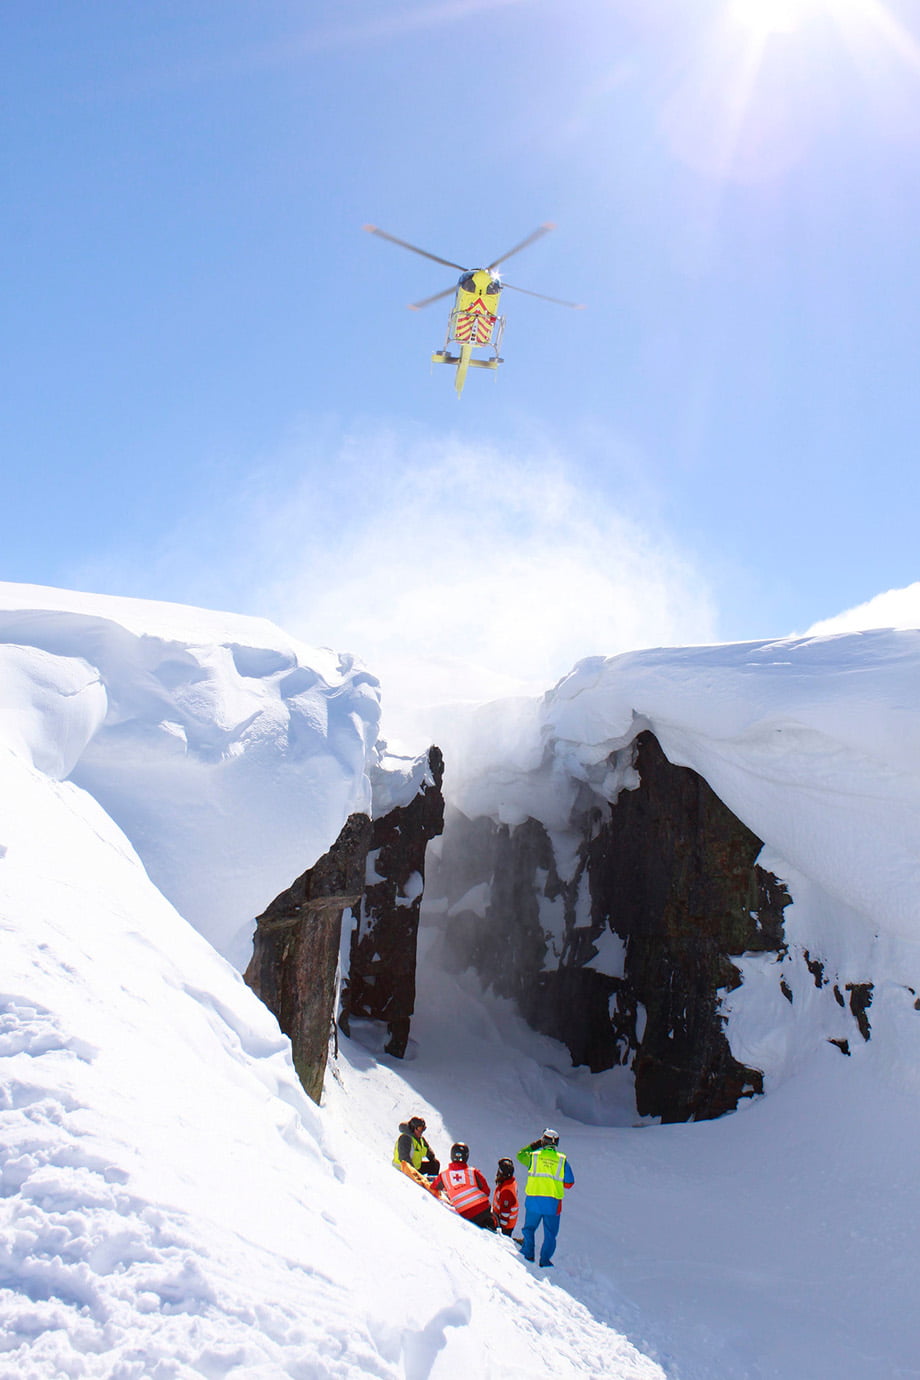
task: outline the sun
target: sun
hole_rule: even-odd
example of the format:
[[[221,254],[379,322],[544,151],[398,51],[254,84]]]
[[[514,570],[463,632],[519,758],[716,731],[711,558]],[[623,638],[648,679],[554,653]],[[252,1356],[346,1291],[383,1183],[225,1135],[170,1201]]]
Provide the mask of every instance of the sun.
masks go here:
[[[871,119],[883,121],[892,138],[913,137],[920,86],[920,37],[893,11],[903,0],[708,0],[712,22],[702,27],[693,60],[686,65],[663,103],[661,121],[674,155],[718,182],[775,180],[805,158],[841,112],[856,101]]]
[[[829,21],[840,32],[862,47],[868,39],[886,45],[893,55],[905,62],[916,71],[920,69],[920,43],[914,33],[890,11],[887,0],[728,0],[722,13],[734,27],[745,30],[755,42],[762,44],[775,35],[792,34],[809,26],[815,21]]]
[[[729,9],[733,20],[748,29],[764,36],[794,32],[818,13],[827,9],[826,0],[732,0]]]

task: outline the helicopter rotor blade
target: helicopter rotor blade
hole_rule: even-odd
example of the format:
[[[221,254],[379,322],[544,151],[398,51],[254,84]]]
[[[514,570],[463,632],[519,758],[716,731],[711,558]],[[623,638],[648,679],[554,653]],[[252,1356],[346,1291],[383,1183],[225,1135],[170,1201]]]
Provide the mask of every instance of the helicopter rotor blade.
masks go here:
[[[579,310],[585,309],[585,304],[581,304],[560,299],[526,289],[520,288],[503,281],[502,284],[502,289],[509,289],[546,301],[574,309]]]
[[[492,271],[499,265],[533,243],[551,230],[555,228],[555,222],[546,222],[515,246],[500,257],[492,261],[488,266],[488,271]]]
[[[435,302],[453,294],[456,292],[456,287],[452,286],[433,295],[414,303],[409,304],[409,309],[414,310],[420,310]]]
[[[373,225],[368,224],[363,227],[366,231],[436,262],[442,265],[458,269],[462,272],[466,271],[465,266],[447,260],[422,249],[410,243],[396,237]]]

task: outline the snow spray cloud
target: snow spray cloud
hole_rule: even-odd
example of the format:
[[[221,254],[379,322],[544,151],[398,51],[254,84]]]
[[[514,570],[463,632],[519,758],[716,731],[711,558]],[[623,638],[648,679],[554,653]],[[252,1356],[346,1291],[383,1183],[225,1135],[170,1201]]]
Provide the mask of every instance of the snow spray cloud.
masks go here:
[[[385,731],[406,734],[412,711],[420,706],[543,692],[583,656],[655,645],[714,640],[715,616],[706,583],[668,538],[644,529],[578,483],[556,455],[512,458],[488,446],[471,446],[457,439],[416,443],[393,460],[395,441],[378,438],[339,457],[336,484],[357,496],[336,526],[317,524],[315,492],[308,483],[283,520],[301,529],[300,554],[291,561],[292,542],[282,539],[286,568],[261,590],[262,611],[302,638],[356,652],[383,681]],[[270,520],[262,540],[276,542]]]
[[[827,636],[879,628],[910,629],[920,629],[920,582],[915,582],[904,588],[888,590],[861,604],[813,624],[805,632],[804,636]]]
[[[84,586],[267,616],[307,642],[357,654],[383,683],[384,733],[414,743],[424,730],[413,718],[421,707],[542,693],[584,657],[645,647],[717,641],[715,612],[708,585],[692,561],[654,519],[630,517],[579,477],[574,465],[539,441],[518,445],[514,454],[491,446],[376,429],[346,437],[333,425],[314,427],[250,472],[244,484],[218,498],[211,512],[185,516],[140,569],[127,553],[78,573]],[[641,494],[644,513],[656,506],[637,472],[623,475],[626,491]]]

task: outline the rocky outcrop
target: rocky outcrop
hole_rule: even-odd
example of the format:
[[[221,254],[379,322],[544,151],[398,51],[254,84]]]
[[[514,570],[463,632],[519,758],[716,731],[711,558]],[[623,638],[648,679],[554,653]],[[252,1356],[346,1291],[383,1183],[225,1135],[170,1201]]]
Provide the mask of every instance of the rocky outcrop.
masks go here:
[[[244,975],[246,982],[276,1016],[283,1031],[291,1038],[294,1067],[309,1097],[320,1102],[333,1014],[343,912],[359,905],[364,889],[366,860],[372,837],[372,822],[365,813],[350,815],[333,847],[270,904],[257,921],[252,958]]]
[[[348,910],[356,921],[350,944],[350,969],[343,974],[341,1024],[347,1034],[350,1015],[386,1021],[389,1036],[388,1051],[401,1057],[405,1051],[415,999],[416,944],[428,841],[443,829],[443,757],[434,746],[404,777],[413,796],[372,821],[365,813],[350,816],[332,848],[269,905],[256,922],[252,958],[243,977],[276,1016],[283,1031],[291,1038],[294,1065],[305,1090],[317,1103],[321,1096],[334,1010],[343,917]]]
[[[598,1071],[623,1063],[634,1068],[638,1112],[670,1121],[713,1117],[736,1107],[741,1098],[762,1091],[762,1074],[735,1061],[724,1033],[718,995],[741,981],[731,956],[783,947],[783,910],[789,898],[781,882],[755,864],[762,842],[728,810],[699,775],[667,761],[652,733],[645,732],[635,742],[638,788],[622,791],[613,807],[588,806],[574,820],[581,842],[563,877],[546,830],[533,818],[514,828],[454,815],[448,824],[440,882],[451,904],[446,943],[457,967],[472,964],[498,993],[512,997],[532,1027],[567,1043],[574,1062]]]
[[[646,1014],[643,1035],[632,1042],[638,1111],[670,1121],[712,1117],[735,1108],[741,1098],[762,1091],[762,1074],[735,1061],[725,1037],[718,1005],[719,993],[739,986],[740,974],[731,956],[783,948],[783,911],[790,899],[781,881],[755,863],[762,844],[694,771],[669,764],[652,734],[646,732],[637,740],[638,789],[620,795],[609,822],[587,849],[596,923],[608,924],[626,943],[623,983],[617,993],[615,1020],[631,1032],[641,1010]]]
[[[444,803],[441,791],[444,767],[441,751],[433,746],[427,756],[427,771],[419,791],[407,805],[395,807],[374,822],[364,892],[351,941],[348,975],[343,985],[340,1025],[348,1034],[351,1018],[368,1018],[386,1023],[388,1035],[386,1051],[401,1058],[406,1050],[415,1003],[417,934],[425,873],[425,855],[428,842],[443,831]]]

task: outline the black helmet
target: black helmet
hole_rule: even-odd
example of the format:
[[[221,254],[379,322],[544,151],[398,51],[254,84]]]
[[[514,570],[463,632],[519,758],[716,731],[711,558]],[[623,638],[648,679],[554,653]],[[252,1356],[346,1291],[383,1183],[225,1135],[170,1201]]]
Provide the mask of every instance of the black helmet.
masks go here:
[[[410,1131],[420,1133],[424,1132],[426,1128],[426,1122],[421,1116],[414,1116],[409,1119],[408,1124]]]
[[[542,1138],[544,1145],[558,1145],[560,1139],[559,1134],[556,1130],[547,1127],[542,1134]]]
[[[469,1147],[464,1143],[453,1143],[450,1153],[452,1162],[458,1162],[467,1163],[469,1156]]]
[[[514,1176],[515,1172],[515,1168],[513,1162],[510,1158],[503,1157],[498,1160],[497,1171],[497,1179],[500,1181],[508,1179]]]

